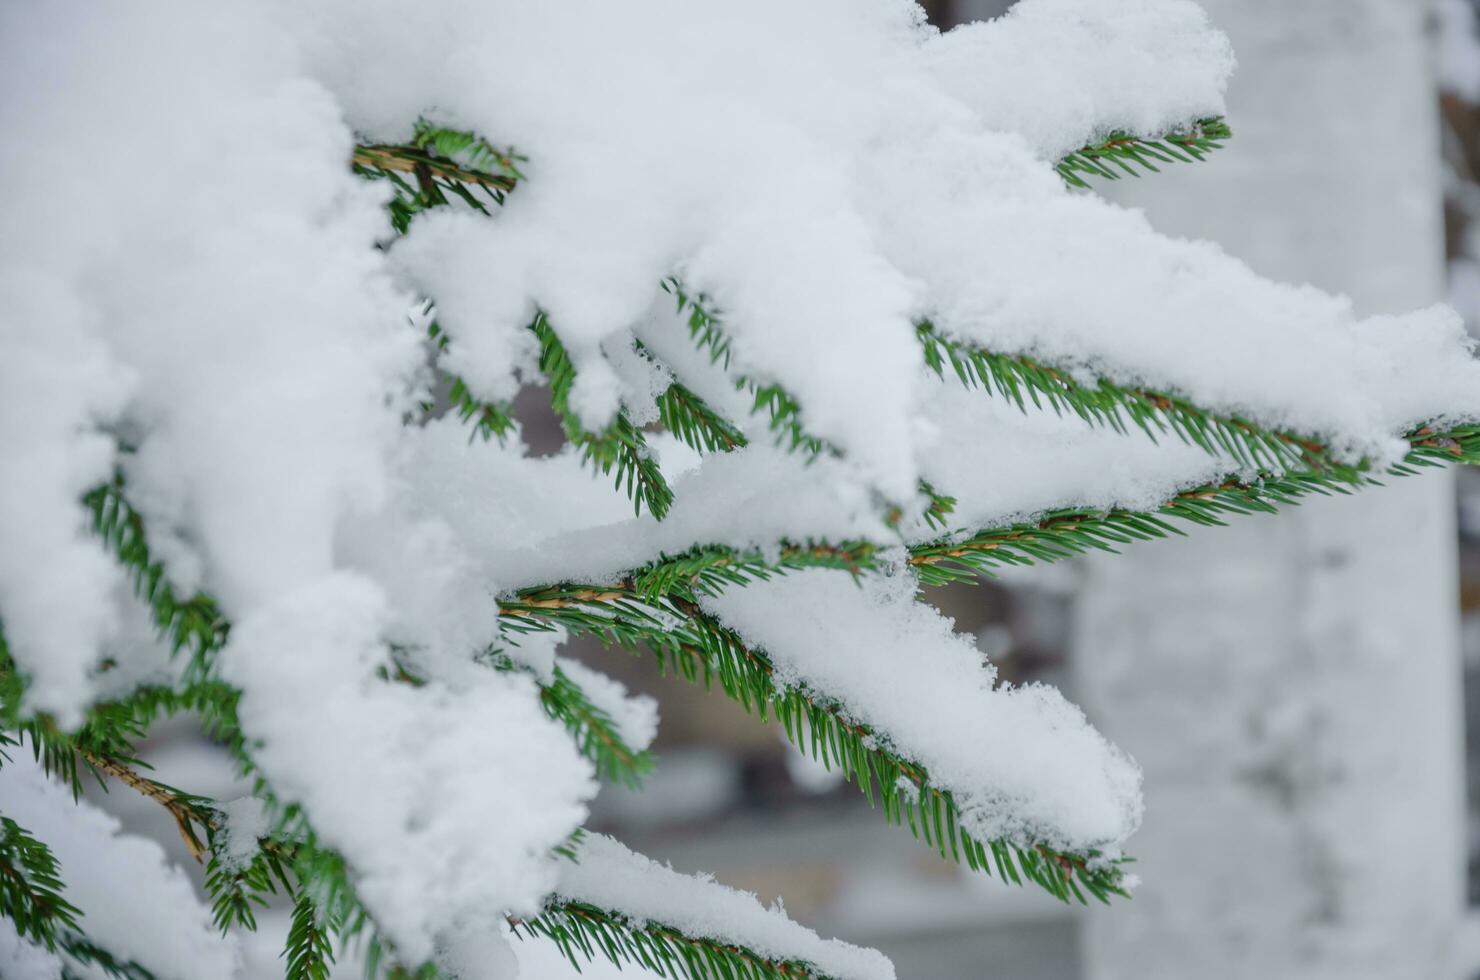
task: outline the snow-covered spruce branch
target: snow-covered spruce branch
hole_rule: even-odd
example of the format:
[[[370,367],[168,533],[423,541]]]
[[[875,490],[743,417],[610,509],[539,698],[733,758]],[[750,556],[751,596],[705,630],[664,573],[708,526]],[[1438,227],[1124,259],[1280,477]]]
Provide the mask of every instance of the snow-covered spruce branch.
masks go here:
[[[112,953],[87,937],[82,928],[83,912],[66,899],[61,866],[50,848],[13,819],[0,813],[0,915],[7,919],[20,937],[75,964],[92,967],[103,975],[120,980],[153,980],[153,974],[142,966]]]
[[[0,815],[0,910],[22,937],[55,950],[60,933],[77,928],[80,912],[65,899],[57,861],[47,846],[9,817]]]
[[[515,937],[537,936],[552,940],[577,968],[601,955],[619,967],[635,963],[672,980],[892,980],[894,974],[887,960],[876,952],[821,937],[786,918],[782,910],[763,908],[754,896],[703,879],[680,874],[631,851],[610,837],[586,835],[562,869],[556,890],[537,917],[509,920]]]
[[[1256,510],[1264,500],[1294,497],[1289,489],[1344,482],[1357,485],[1369,478],[1369,464],[1342,462],[1320,438],[1259,425],[1246,419],[1210,411],[1175,393],[1121,385],[1103,376],[1086,385],[1069,372],[1026,355],[1001,354],[948,337],[927,320],[919,322],[917,332],[927,366],[943,379],[947,365],[963,384],[1000,395],[1025,410],[1029,401],[1125,432],[1132,425],[1151,437],[1168,432],[1209,452],[1226,454],[1242,467],[1288,478],[1270,494],[1254,491],[1243,495]],[[582,432],[562,397],[559,413],[568,432],[605,473],[615,467],[638,507],[644,497],[658,502],[660,517],[671,501],[671,491],[648,459],[639,432],[620,412],[606,434],[596,438]],[[706,451],[736,448],[738,431],[677,380],[658,399],[664,424],[693,448]],[[734,382],[753,397],[752,411],[769,413],[772,428],[792,451],[839,451],[804,430],[800,403],[778,384],[762,384],[741,374]],[[695,343],[728,369],[732,344],[720,317],[703,297],[693,295],[674,277],[661,284],[673,297]],[[463,418],[475,418],[482,432],[500,434],[510,426],[507,406],[478,400],[461,379],[454,379],[454,402]],[[1184,149],[1189,159],[1200,159],[1230,134],[1222,119],[1206,119],[1165,138],[1170,145]],[[1125,154],[1138,161],[1143,153],[1168,152],[1160,142],[1118,134],[1083,148],[1071,158],[1086,160]],[[1453,451],[1458,433],[1436,432],[1425,425],[1408,437],[1418,454],[1432,461],[1467,460]],[[569,390],[568,360],[548,323],[541,317],[533,327],[541,340],[542,354],[559,370],[566,396]],[[422,124],[420,139],[486,146],[472,135]],[[1239,495],[1237,478],[1218,482],[1220,500]],[[944,497],[928,490],[934,515],[949,509]],[[452,182],[463,165],[449,158],[443,161]],[[1388,470],[1397,476],[1411,471],[1411,465],[1397,464]],[[427,153],[415,143],[406,152]]]
[[[91,712],[84,727],[65,737],[44,719],[15,722],[48,748],[58,744],[49,766],[75,784],[77,776],[72,749],[106,758],[126,753],[128,742],[141,738],[154,718],[187,710],[199,711],[214,734],[230,743],[239,762],[248,765],[235,719],[235,691],[213,679],[212,660],[231,631],[213,598],[200,592],[184,600],[171,587],[163,562],[151,556],[142,516],[128,503],[121,478],[90,492],[84,499],[93,514],[95,531],[110,546],[119,562],[128,569],[139,600],[149,608],[157,628],[175,653],[187,649],[191,660],[178,689],[144,687],[121,701],[99,704]],[[549,715],[564,725],[583,752],[607,777],[632,785],[652,767],[648,753],[627,746],[608,716],[559,668],[550,679],[536,677],[542,704]],[[0,683],[19,683],[18,676],[6,668],[8,660],[0,633]],[[0,705],[18,711],[20,690],[7,697],[0,696]],[[512,661],[499,661],[497,669],[516,669]],[[403,671],[400,678],[416,680]]]
[[[569,440],[580,448],[585,462],[607,475],[616,470],[616,488],[620,491],[625,486],[637,513],[645,505],[659,520],[664,517],[672,503],[673,494],[648,448],[641,430],[632,424],[625,412],[618,412],[606,429],[599,433],[587,432],[570,403],[570,394],[575,381],[576,370],[565,348],[544,316],[540,313],[530,326],[540,345],[540,371],[550,384],[551,403]]]
[[[929,322],[917,326],[926,364],[942,377],[947,362],[962,383],[1002,395],[1026,411],[1026,400],[1124,431],[1128,421],[1151,437],[1169,431],[1211,453],[1223,452],[1245,468],[1272,474],[1250,484],[1243,473],[1177,494],[1153,514],[1117,510],[1057,512],[1031,523],[976,531],[963,538],[916,548],[910,558],[927,584],[963,578],[996,565],[1048,559],[1176,532],[1158,516],[1176,516],[1202,523],[1222,523],[1216,515],[1269,510],[1296,497],[1364,481],[1366,465],[1339,463],[1320,441],[1206,411],[1186,399],[1161,392],[1122,386],[1103,378],[1090,388],[1067,373],[1027,357],[996,354],[943,336]],[[566,401],[571,380],[569,360],[543,316],[532,327],[541,340],[542,363],[555,388],[556,408],[569,434],[604,472],[617,466],[619,489],[625,481],[637,508],[646,497],[662,517],[672,493],[645,451],[641,434],[619,413],[607,434],[596,438],[582,432]],[[677,380],[659,398],[660,416],[669,429],[698,451],[729,450],[743,444],[743,436]],[[790,448],[816,454],[827,446],[802,428],[800,405],[779,385],[762,385],[742,376],[735,383],[753,394],[753,411],[768,410],[773,430],[783,433]],[[673,295],[695,343],[728,368],[731,344],[719,318],[701,298],[690,296],[677,279],[662,284]],[[476,400],[461,379],[454,380],[454,402],[463,418],[474,418],[483,434],[501,434],[511,425],[506,407]],[[1410,462],[1468,458],[1458,447],[1467,443],[1464,432],[1435,433],[1419,428],[1411,438]],[[825,547],[785,548],[783,564],[815,563],[848,566],[854,546],[845,545],[840,552]],[[932,503],[925,516],[942,526],[951,499],[926,488]],[[704,557],[732,569],[732,557],[709,551]],[[1212,140],[1221,122],[1193,128]],[[1397,466],[1393,473],[1410,472],[1411,467]]]
[[[251,906],[263,904],[278,882],[295,901],[295,927],[290,935],[288,980],[315,980],[325,976],[332,959],[319,926],[308,929],[298,918],[318,903],[317,917],[344,942],[366,935],[372,965],[385,957],[390,977],[433,977],[437,973],[425,965],[413,971],[399,965],[355,895],[342,858],[315,845],[313,831],[301,809],[277,804],[244,745],[236,717],[237,692],[215,678],[215,658],[231,630],[214,600],[201,592],[183,600],[171,586],[166,567],[150,551],[144,519],[128,502],[121,477],[84,496],[96,532],[128,573],[139,600],[147,607],[160,637],[177,657],[184,650],[189,658],[178,688],[145,686],[120,699],[93,705],[80,727],[64,732],[48,715],[20,716],[25,683],[11,659],[0,632],[0,750],[11,746],[35,755],[43,769],[80,793],[84,776],[113,777],[162,806],[170,814],[193,857],[208,861],[207,884],[214,919],[223,932],[235,926],[256,928]],[[259,852],[249,862],[223,862],[219,848],[220,809],[214,800],[180,791],[138,773],[133,748],[157,718],[188,710],[200,714],[210,732],[226,744],[244,771],[257,777],[256,795],[285,814],[281,828],[262,840]],[[652,768],[649,754],[629,748],[605,711],[556,665],[549,678],[534,678],[546,713],[564,726],[577,746],[604,776],[633,785]],[[148,976],[133,965],[113,958],[73,930],[65,948],[78,959],[126,977]],[[529,671],[509,660],[492,662],[493,669]],[[385,680],[417,680],[402,673]],[[297,883],[290,883],[285,867],[291,869]]]
[[[1101,860],[1101,854],[1062,852],[1039,841],[983,839],[966,829],[952,788],[934,783],[926,766],[911,758],[906,747],[895,750],[891,734],[855,720],[849,706],[804,685],[779,682],[775,665],[765,651],[752,647],[697,603],[688,588],[673,587],[659,595],[628,582],[629,587],[561,587],[526,591],[499,604],[508,629],[514,633],[562,627],[635,652],[642,645],[651,651],[664,671],[709,688],[716,679],[725,694],[764,722],[773,713],[791,742],[831,769],[835,767],[874,803],[876,794],[887,821],[907,827],[942,856],[1014,883],[1030,880],[1060,899],[1086,901],[1086,893],[1106,902],[1110,895],[1124,895],[1118,862]],[[772,574],[752,567],[757,578]]]
[[[169,583],[164,564],[151,555],[141,515],[124,499],[122,476],[116,476],[113,480],[90,491],[82,500],[92,516],[93,530],[105,543],[128,572],[136,595],[151,611],[156,628],[174,655],[184,651],[189,657],[184,677],[187,683],[207,676],[209,656],[225,644],[229,628],[214,600],[206,595],[178,596]]]
[[[481,188],[492,203],[500,204],[521,178],[513,151],[500,151],[474,133],[440,127],[419,119],[411,142],[400,146],[372,144],[356,147],[352,165],[363,177],[390,180],[397,189],[389,207],[394,228],[403,235],[416,213],[450,203],[446,190],[485,215],[487,203],[475,193]],[[1096,161],[1108,158],[1133,175],[1132,162],[1155,172],[1154,161],[1199,160],[1231,135],[1222,118],[1205,119],[1158,139],[1119,132],[1065,156],[1056,167],[1067,182],[1087,187],[1075,174],[1081,172],[1114,178],[1118,175]],[[625,475],[636,507],[644,494],[656,498],[661,512],[666,502],[660,474],[640,470],[640,435],[620,412],[606,434],[585,434],[566,406],[556,408],[568,433],[607,473],[616,464],[619,489]],[[782,386],[739,376],[735,383],[753,397],[752,411],[768,413],[771,426],[791,448],[815,454],[829,448],[826,442],[807,432],[801,423],[801,406]],[[691,297],[677,279],[671,277],[662,284],[675,298],[697,344],[729,368],[730,344],[717,316],[697,297]],[[483,435],[503,435],[511,426],[508,405],[477,398],[463,379],[453,377],[452,401],[463,419],[475,419]],[[667,411],[663,420],[674,432],[709,438],[690,442],[696,449],[703,440],[709,448],[724,444],[723,433],[702,424],[721,417],[697,405],[675,430]],[[540,335],[542,363],[550,357],[558,369],[568,364],[548,323],[541,316],[532,327]],[[659,402],[669,412],[698,400],[678,383]],[[433,335],[444,347],[447,339],[433,326]],[[415,174],[418,184],[413,187],[401,175]]]
[[[706,980],[711,977],[732,977],[759,980],[789,980],[793,978],[822,978],[827,975],[814,971],[808,963],[792,960],[773,961],[744,946],[701,937],[685,936],[681,931],[657,922],[633,923],[627,915],[578,901],[556,899],[534,918],[510,920],[511,932],[517,937],[545,938],[556,944],[564,956],[578,968],[600,956],[619,967],[635,963],[661,976],[694,980]]]

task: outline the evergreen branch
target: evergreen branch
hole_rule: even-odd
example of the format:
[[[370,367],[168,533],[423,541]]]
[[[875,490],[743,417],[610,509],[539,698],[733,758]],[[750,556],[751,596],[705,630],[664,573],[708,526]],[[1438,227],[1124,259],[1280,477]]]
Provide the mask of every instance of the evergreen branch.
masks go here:
[[[463,422],[472,422],[476,433],[486,441],[494,437],[502,444],[504,438],[516,427],[510,405],[506,402],[479,399],[460,376],[448,375],[451,381],[451,388],[448,396],[453,408]],[[449,337],[434,320],[428,326],[428,335],[439,351],[445,351],[449,344]],[[429,414],[435,407],[429,403],[422,406]]]
[[[656,398],[660,419],[666,429],[697,452],[727,452],[747,445],[748,441],[742,432],[681,383],[675,381]]]
[[[319,910],[307,895],[300,893],[295,901],[290,928],[282,956],[286,959],[285,980],[328,980],[335,959],[332,944],[332,934],[338,929],[335,922],[321,922]]]
[[[284,861],[284,851],[270,841],[259,841],[258,849],[251,859],[239,865],[228,863],[214,845],[206,869],[205,888],[211,899],[213,923],[224,934],[235,926],[254,932],[257,927],[255,907],[266,907],[270,897],[278,894],[280,884],[283,894],[292,896],[296,890],[287,874],[288,863]],[[217,843],[213,834],[212,844]]]
[[[935,848],[939,854],[990,874],[993,869],[1007,882],[1033,881],[1060,899],[1085,901],[1085,891],[1104,902],[1110,894],[1123,894],[1118,863],[1102,861],[1098,853],[1068,854],[1039,845],[1000,840],[978,841],[962,826],[959,809],[950,790],[933,785],[925,767],[891,749],[887,736],[851,719],[844,705],[801,686],[784,686],[775,679],[775,667],[764,652],[746,646],[736,633],[715,620],[690,600],[671,593],[656,598],[628,588],[532,591],[500,603],[501,615],[511,633],[537,631],[560,626],[633,651],[641,644],[651,650],[662,670],[710,687],[716,677],[726,695],[765,722],[773,712],[791,742],[830,769],[835,766],[874,803],[876,794],[889,823],[908,824],[913,834]]]
[[[814,457],[825,451],[838,454],[838,450],[823,440],[808,433],[803,425],[801,405],[777,383],[764,384],[741,374],[735,378],[736,387],[752,395],[752,413],[768,412],[770,420],[769,427],[778,440],[794,452],[800,450]],[[662,288],[674,297],[679,315],[687,314],[686,322],[692,341],[710,356],[711,361],[729,369],[732,350],[731,341],[718,313],[714,311],[706,297],[689,293],[677,278],[669,277],[661,283]]]
[[[185,793],[140,774],[123,761],[83,750],[81,754],[94,770],[112,776],[139,793],[164,807],[174,820],[181,836],[196,862],[203,862],[207,847],[196,833],[195,827],[198,823],[207,839],[216,821],[216,812],[210,800]],[[143,765],[137,760],[131,760],[137,765]]]
[[[1066,509],[1050,512],[1038,520],[985,529],[961,538],[949,538],[912,547],[908,561],[926,586],[958,581],[970,581],[998,566],[1046,563],[1096,550],[1115,553],[1118,545],[1154,540],[1185,533],[1166,519],[1174,518],[1203,526],[1223,526],[1229,516],[1276,512],[1281,505],[1294,506],[1305,496],[1353,493],[1355,486],[1340,479],[1309,472],[1267,478],[1247,483],[1235,478],[1187,489],[1171,497],[1154,511]]]
[[[1058,414],[1071,412],[1090,424],[1104,425],[1124,434],[1133,425],[1152,439],[1169,431],[1181,439],[1210,453],[1224,453],[1246,468],[1272,471],[1307,469],[1334,472],[1354,482],[1358,468],[1337,462],[1328,447],[1320,440],[1285,431],[1271,430],[1237,416],[1214,414],[1172,393],[1122,386],[1102,377],[1091,387],[1075,379],[1070,373],[1040,363],[1027,355],[1002,355],[944,336],[927,320],[916,326],[927,366],[943,379],[947,363],[964,386],[1000,396],[1026,412],[1029,400],[1037,408],[1050,407]]]
[[[1159,164],[1200,161],[1223,144],[1233,134],[1223,117],[1200,119],[1187,129],[1173,131],[1159,138],[1145,138],[1123,131],[1114,131],[1104,139],[1080,148],[1062,158],[1056,166],[1057,173],[1071,186],[1088,189],[1090,185],[1080,175],[1099,177],[1111,180],[1119,179],[1123,174],[1135,177],[1144,172],[1160,173]]]
[[[530,326],[540,344],[540,370],[549,382],[551,390],[551,403],[569,440],[581,448],[584,461],[593,465],[606,475],[616,469],[616,487],[622,490],[624,482],[637,514],[645,504],[658,520],[665,516],[673,500],[672,492],[650,452],[642,433],[621,411],[600,434],[586,431],[569,401],[576,374],[575,368],[564,346],[541,312]]]
[[[76,930],[82,913],[64,898],[59,864],[49,848],[12,819],[0,815],[0,915],[11,920],[17,933],[23,938],[55,952],[59,939],[66,930]]]
[[[517,167],[515,153],[498,150],[471,132],[446,129],[418,120],[411,143],[402,145],[362,144],[356,147],[351,161],[354,172],[369,179],[388,181],[396,191],[388,206],[393,227],[404,234],[414,216],[425,210],[450,203],[450,194],[481,213],[488,214],[488,204],[501,205],[507,192],[511,191],[522,176]]]
[[[214,599],[199,593],[186,599],[177,595],[167,578],[163,562],[153,557],[148,545],[143,518],[125,499],[121,475],[87,493],[82,500],[92,514],[94,530],[129,573],[137,597],[150,607],[156,628],[175,654],[185,650],[190,658],[185,677],[188,684],[204,681],[209,674],[209,657],[225,644],[228,627]]]
[[[687,934],[663,923],[638,919],[582,901],[553,897],[539,915],[526,919],[509,919],[512,934],[521,939],[536,937],[552,940],[577,971],[600,955],[619,968],[635,963],[658,975],[675,980],[828,980],[826,976],[804,961],[770,959],[745,946]]]
[[[594,763],[598,776],[636,788],[653,767],[653,757],[647,750],[639,751],[628,745],[608,713],[593,702],[579,686],[556,664],[549,682],[535,675],[541,704],[548,717],[562,724],[575,742],[579,752]],[[494,668],[503,671],[521,671],[534,676],[533,672],[505,654],[495,653]]]
[[[153,980],[153,974],[139,964],[118,958],[90,940],[80,931],[79,921],[84,914],[65,899],[59,864],[49,848],[12,819],[0,815],[0,917],[8,918],[21,938],[120,980]],[[64,966],[63,977],[72,978],[77,974]]]
[[[69,959],[76,963],[90,967],[115,980],[155,980],[155,974],[136,962],[122,959],[94,943],[81,934],[73,931],[65,931],[58,936],[57,947]],[[63,980],[85,980],[64,965],[62,976]]]

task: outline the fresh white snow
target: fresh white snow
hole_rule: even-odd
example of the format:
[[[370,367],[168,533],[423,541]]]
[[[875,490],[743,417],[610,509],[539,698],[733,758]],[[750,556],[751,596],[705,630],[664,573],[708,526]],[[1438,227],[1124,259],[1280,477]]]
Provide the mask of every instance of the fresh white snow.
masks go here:
[[[1007,18],[939,35],[906,0],[498,3],[449,0],[416,11],[382,0],[55,5],[33,0],[0,7],[0,204],[14,233],[0,237],[0,597],[8,648],[28,680],[27,707],[75,725],[95,699],[171,675],[157,644],[141,642],[120,571],[89,531],[79,495],[120,471],[179,592],[208,591],[234,625],[219,671],[239,689],[249,752],[282,801],[301,803],[324,843],[344,854],[378,926],[410,957],[466,947],[466,924],[536,907],[559,871],[548,851],[580,824],[595,786],[589,765],[539,706],[533,677],[491,672],[473,660],[498,638],[496,596],[525,585],[604,577],[697,543],[771,547],[781,538],[900,540],[882,519],[887,505],[915,503],[922,476],[961,499],[953,530],[1006,521],[1056,506],[1146,505],[1228,468],[1199,452],[1018,412],[924,371],[914,321],[1004,352],[1027,352],[1083,374],[1176,390],[1211,408],[1326,437],[1344,455],[1395,459],[1412,424],[1480,416],[1480,372],[1457,318],[1444,308],[1366,320],[1346,299],[1264,280],[1211,245],[1160,237],[1141,215],[1064,187],[1051,165],[1062,152],[1125,127],[1155,135],[1218,113],[1233,61],[1226,40],[1188,0],[1023,0]],[[959,791],[978,829],[1113,850],[1137,824],[1136,769],[1048,689],[1001,690],[945,621],[914,604],[911,581],[809,574],[725,595],[714,607],[802,682],[827,690]],[[669,376],[690,385],[753,437],[749,449],[700,461],[654,440],[678,496],[666,522],[642,516],[570,450],[536,460],[518,439],[485,444],[454,419],[407,425],[432,387],[423,313],[428,299],[451,340],[443,361],[483,397],[508,398],[537,377],[528,320],[544,310],[579,369],[571,406],[594,429],[623,406],[644,422]],[[472,130],[524,154],[526,179],[491,219],[454,206],[418,218],[406,238],[390,243],[385,186],[358,180],[347,166],[357,140],[404,141],[419,117]],[[782,385],[801,402],[805,428],[840,449],[810,464],[777,450],[732,385],[734,373]],[[694,349],[660,282],[675,275],[723,315],[734,355],[729,378]],[[576,670],[635,745],[652,739],[652,706]],[[415,663],[423,688],[381,680],[390,644]],[[555,636],[524,651],[537,677],[554,665]],[[865,678],[838,659],[856,646],[874,667]],[[861,953],[857,975],[884,975]]]

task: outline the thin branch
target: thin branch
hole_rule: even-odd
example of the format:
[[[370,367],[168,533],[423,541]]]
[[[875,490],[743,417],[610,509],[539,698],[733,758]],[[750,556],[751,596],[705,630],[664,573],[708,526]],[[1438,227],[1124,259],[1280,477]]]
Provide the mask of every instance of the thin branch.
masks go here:
[[[114,777],[139,793],[164,807],[174,819],[180,834],[192,856],[199,863],[203,863],[208,849],[195,833],[194,824],[198,822],[208,832],[219,828],[219,818],[198,799],[186,796],[174,789],[140,774],[119,760],[90,752],[78,750],[91,767]]]

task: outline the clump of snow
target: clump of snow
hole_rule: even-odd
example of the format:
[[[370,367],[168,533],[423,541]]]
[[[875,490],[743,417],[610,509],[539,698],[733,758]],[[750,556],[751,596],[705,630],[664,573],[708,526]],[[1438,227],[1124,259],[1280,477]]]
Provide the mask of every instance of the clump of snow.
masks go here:
[[[525,457],[517,444],[481,446],[477,453],[467,453],[465,429],[450,419],[426,426],[421,435],[416,473],[423,511],[454,528],[464,548],[481,560],[483,574],[508,590],[563,580],[600,581],[651,560],[664,551],[674,555],[696,544],[727,544],[739,547],[774,546],[779,540],[833,539],[888,535],[876,501],[847,462],[826,458],[811,460],[759,441],[740,451],[711,455],[675,481],[675,504],[661,522],[646,514],[633,519],[630,505],[568,451],[542,460]]]
[[[1187,129],[1191,122],[1223,114],[1225,88],[1235,63],[1228,37],[1213,28],[1202,8],[1190,0],[1117,0],[1090,4],[1079,0],[1032,0],[1016,4],[998,20],[963,25],[927,42],[927,54],[933,73],[947,92],[970,107],[988,128],[1024,135],[1043,159],[1051,162],[1116,130],[1154,136]]]
[[[801,5],[763,0],[743,5],[581,4],[459,12],[454,30],[407,22],[394,5],[322,6],[305,17],[314,72],[339,94],[356,128],[386,140],[403,136],[410,119],[429,109],[528,154],[528,178],[491,223],[453,212],[428,215],[392,253],[410,281],[438,299],[441,318],[454,337],[454,356],[490,394],[508,390],[527,342],[518,336],[537,308],[546,310],[579,368],[575,401],[593,413],[616,408],[616,388],[601,355],[602,343],[642,318],[663,277],[680,270],[691,287],[708,292],[728,316],[738,367],[762,379],[781,381],[803,401],[812,431],[847,448],[896,500],[912,493],[909,410],[919,394],[914,376],[900,369],[917,358],[910,319],[928,300],[922,280],[889,253],[890,228],[872,199],[881,191],[871,159],[919,143],[948,145],[985,128],[1009,128],[1033,119],[1040,153],[1077,145],[1117,125],[1171,125],[1222,111],[1221,90],[1231,65],[1225,41],[1186,0],[1149,0],[1111,5],[1085,0],[1027,0],[1012,17],[938,38],[912,2],[829,0]],[[897,188],[967,180],[1013,193],[994,178],[1003,169],[990,157],[928,170],[893,170],[887,181]],[[1092,78],[1098,101],[1080,95],[1060,110],[1060,96],[1079,78]],[[1019,140],[1005,151],[1043,162]]]
[[[270,815],[262,800],[254,797],[246,796],[224,802],[220,808],[223,823],[219,831],[222,841],[218,850],[219,857],[224,868],[230,871],[242,869],[252,862],[259,852],[261,839],[267,836],[272,829]]]
[[[120,833],[117,819],[72,796],[71,790],[47,777],[26,748],[11,752],[0,771],[0,796],[4,813],[49,847],[60,866],[60,875],[65,884],[64,897],[84,913],[78,922],[86,936],[115,956],[137,962],[163,980],[196,980],[201,977],[230,977],[236,975],[238,956],[232,940],[219,935],[186,874],[169,862],[163,850],[152,840]],[[36,957],[16,956],[22,962],[38,962]],[[0,957],[4,957],[4,940],[0,938]]]
[[[648,748],[656,737],[658,722],[657,702],[648,695],[629,695],[625,686],[618,681],[570,658],[561,657],[556,660],[562,673],[583,692],[591,702],[608,716],[625,744],[636,751],[642,751]]]
[[[1237,462],[1184,442],[1173,432],[1160,433],[1155,441],[1136,428],[1122,434],[1106,426],[1086,423],[1067,409],[1061,416],[1048,409],[1021,411],[1006,399],[957,385],[952,378],[930,404],[919,449],[920,471],[933,487],[958,501],[948,520],[953,528],[975,530],[1006,524],[1057,508],[1122,508],[1153,511],[1182,489],[1225,477],[1241,468]],[[905,529],[911,541],[936,539],[940,532],[919,519]]]
[[[825,975],[860,980],[893,980],[895,973],[889,960],[876,951],[820,938],[816,933],[790,920],[780,908],[766,909],[753,894],[727,888],[707,876],[687,876],[635,853],[608,836],[590,834],[578,852],[578,861],[563,864],[555,894],[623,913],[637,925],[650,922],[676,928],[688,936],[747,946],[766,958],[807,960]]]
[[[1006,837],[1026,844],[1043,843],[1066,850],[1098,849],[1111,854],[1138,826],[1142,809],[1139,768],[1090,726],[1080,711],[1047,685],[994,686],[995,673],[969,638],[953,631],[951,621],[915,599],[916,581],[906,573],[866,578],[859,583],[827,570],[808,570],[704,599],[704,605],[776,664],[778,681],[838,698],[853,721],[868,725],[888,748],[928,769],[933,784],[953,792],[965,827],[982,840]]]
[[[503,911],[532,909],[555,881],[551,853],[585,817],[584,801],[595,792],[590,768],[561,727],[544,716],[531,678],[478,667],[454,684],[432,680],[422,687],[387,683],[374,676],[385,655],[378,633],[385,616],[383,595],[365,579],[341,573],[238,622],[223,658],[224,676],[245,691],[238,710],[255,760],[272,778],[279,800],[303,803],[323,844],[342,853],[356,870],[356,891],[380,926],[409,963],[429,958],[445,932],[459,923],[496,920]]]

